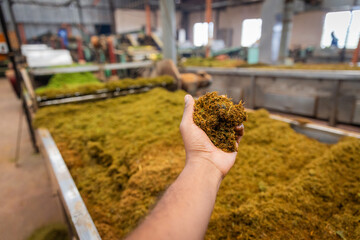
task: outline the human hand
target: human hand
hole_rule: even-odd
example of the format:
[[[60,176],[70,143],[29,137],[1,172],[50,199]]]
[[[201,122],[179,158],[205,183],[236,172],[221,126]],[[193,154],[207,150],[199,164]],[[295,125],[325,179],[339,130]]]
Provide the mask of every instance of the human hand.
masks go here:
[[[193,119],[194,103],[194,98],[190,95],[185,95],[185,107],[181,124],[180,125],[180,131],[182,135],[186,153],[186,164],[190,164],[194,163],[201,164],[207,164],[209,163],[217,169],[220,173],[223,178],[234,164],[237,152],[229,153],[223,151],[215,146],[208,137],[205,132],[194,123]],[[235,128],[238,133],[239,137],[237,140],[237,145],[238,145],[244,132],[244,126],[242,125]]]

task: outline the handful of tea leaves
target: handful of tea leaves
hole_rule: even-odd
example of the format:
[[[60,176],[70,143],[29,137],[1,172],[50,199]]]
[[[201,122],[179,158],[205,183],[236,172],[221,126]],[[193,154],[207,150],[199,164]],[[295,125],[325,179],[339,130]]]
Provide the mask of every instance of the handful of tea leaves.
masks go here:
[[[212,92],[206,94],[195,101],[193,118],[195,124],[201,128],[208,136],[215,146],[226,152],[237,152],[236,141],[238,137],[235,127],[241,125],[247,119],[247,115],[244,109],[243,103],[241,101],[236,105],[230,100],[232,99],[225,96],[219,96],[217,92]]]

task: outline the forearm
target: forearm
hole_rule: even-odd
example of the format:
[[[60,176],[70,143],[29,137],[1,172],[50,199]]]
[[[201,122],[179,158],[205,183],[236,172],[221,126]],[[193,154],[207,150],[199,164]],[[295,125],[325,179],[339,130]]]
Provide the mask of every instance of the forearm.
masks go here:
[[[209,161],[203,160],[201,161],[189,161],[177,179],[168,189],[162,198],[151,213],[145,220],[127,239],[203,239],[215,202],[217,193],[222,177],[220,171]]]

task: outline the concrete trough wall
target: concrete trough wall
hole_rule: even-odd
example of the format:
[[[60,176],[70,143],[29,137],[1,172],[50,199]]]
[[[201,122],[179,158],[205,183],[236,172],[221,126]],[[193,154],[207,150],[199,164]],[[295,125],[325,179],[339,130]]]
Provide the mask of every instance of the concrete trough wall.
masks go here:
[[[193,67],[184,69],[187,72],[196,72],[200,70],[204,70],[211,74],[214,82],[205,91],[217,91],[221,94],[226,94],[236,102],[241,99],[245,102],[245,106],[251,108],[263,108],[325,120],[329,120],[333,126],[337,122],[360,125],[360,71],[306,71],[284,70],[235,69],[197,68]]]

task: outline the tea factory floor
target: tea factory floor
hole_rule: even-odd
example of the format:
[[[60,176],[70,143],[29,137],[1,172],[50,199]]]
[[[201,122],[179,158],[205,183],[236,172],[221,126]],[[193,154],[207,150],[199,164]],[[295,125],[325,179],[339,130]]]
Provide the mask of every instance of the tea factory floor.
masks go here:
[[[64,222],[58,198],[53,194],[50,181],[45,164],[45,161],[40,154],[35,154],[31,142],[25,118],[25,116],[22,117],[22,130],[19,159],[17,168],[14,162],[20,112],[21,108],[20,100],[16,98],[9,82],[5,79],[0,79],[0,162],[0,239],[13,240],[21,240],[25,239],[37,228],[50,223]]]

